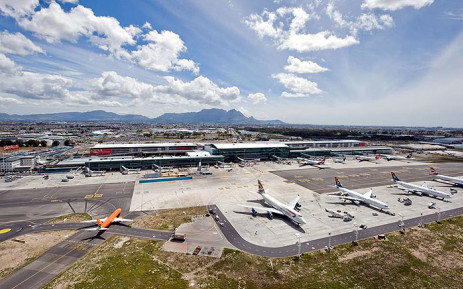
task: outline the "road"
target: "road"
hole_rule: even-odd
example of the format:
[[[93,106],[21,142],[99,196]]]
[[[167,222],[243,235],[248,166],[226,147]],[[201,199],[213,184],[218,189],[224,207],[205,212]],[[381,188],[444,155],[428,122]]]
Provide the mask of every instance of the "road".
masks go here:
[[[401,180],[408,182],[412,182],[421,181],[427,179],[432,179],[429,175],[429,165],[418,165],[416,166],[402,166],[354,168],[338,169],[332,169],[328,167],[324,169],[312,168],[293,170],[272,171],[273,173],[290,181],[298,184],[313,191],[321,194],[335,191],[334,188],[334,177],[337,176],[341,179],[343,185],[351,189],[366,188],[370,187],[392,185],[391,171],[395,171]],[[463,169],[463,163],[440,163],[434,165],[440,174],[452,176],[461,176]]]
[[[237,248],[243,251],[261,256],[272,257],[284,257],[298,255],[298,254],[327,248],[329,244],[332,246],[348,243],[356,240],[355,229],[351,232],[326,237],[301,243],[300,248],[297,244],[289,245],[281,247],[265,247],[254,244],[242,238],[233,226],[228,221],[222,212],[215,205],[207,206],[208,210],[214,209],[219,217],[220,222],[224,224],[218,226],[227,240]],[[399,223],[396,222],[379,226],[363,229],[357,229],[358,235],[357,240],[364,239],[391,232],[398,231],[404,228],[416,227],[419,223],[424,224],[447,218],[463,215],[463,208],[459,208],[441,212],[439,218],[437,210],[434,214],[423,215],[422,219],[419,217],[408,219],[404,219],[403,227],[399,227]]]
[[[45,219],[78,212],[87,212],[93,216],[103,216],[109,214],[116,208],[122,208],[124,212],[129,210],[134,186],[134,182],[125,182],[121,183],[116,183],[55,187],[31,189],[7,190],[0,190],[0,223],[13,221]]]

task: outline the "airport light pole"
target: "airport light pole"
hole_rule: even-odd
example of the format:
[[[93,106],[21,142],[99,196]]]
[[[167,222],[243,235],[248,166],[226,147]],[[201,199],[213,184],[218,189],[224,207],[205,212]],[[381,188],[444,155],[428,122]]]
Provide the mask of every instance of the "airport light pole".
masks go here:
[[[301,253],[301,248],[300,235],[301,234],[297,233],[295,234],[297,239],[298,239],[296,242],[297,248],[298,246],[298,257],[300,257]]]
[[[440,207],[437,207],[438,210],[437,215],[437,222],[441,221],[440,220],[441,215],[441,211]]]
[[[420,223],[419,222],[418,227],[422,228],[424,224],[423,223],[423,212],[421,212]]]
[[[354,230],[355,236],[355,241],[353,242],[357,243],[358,241],[358,225],[355,221],[353,224],[355,228]]]
[[[329,233],[328,246],[328,251],[330,251],[331,247],[331,232]]]

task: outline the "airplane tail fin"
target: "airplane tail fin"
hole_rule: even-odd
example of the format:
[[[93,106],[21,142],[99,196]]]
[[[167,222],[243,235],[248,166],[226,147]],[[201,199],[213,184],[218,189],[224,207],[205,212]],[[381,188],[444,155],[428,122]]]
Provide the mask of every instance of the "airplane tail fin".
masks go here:
[[[436,171],[438,170],[436,170],[432,167],[430,167],[430,171],[429,175],[437,175],[440,174]]]
[[[335,177],[335,181],[337,189],[338,188],[343,187],[341,182],[339,181],[338,177]]]
[[[265,190],[260,180],[258,180],[258,193],[261,194],[265,193]]]
[[[323,165],[324,164],[326,159],[324,158],[323,157],[322,161],[319,162],[319,165]]]
[[[377,154],[376,156],[375,154],[375,158],[376,160],[380,158],[381,158],[381,154]]]
[[[102,224],[102,223],[100,219],[98,217],[97,220],[97,224],[100,229]]]
[[[391,172],[392,177],[394,182],[400,181],[400,180],[396,175],[394,172]]]

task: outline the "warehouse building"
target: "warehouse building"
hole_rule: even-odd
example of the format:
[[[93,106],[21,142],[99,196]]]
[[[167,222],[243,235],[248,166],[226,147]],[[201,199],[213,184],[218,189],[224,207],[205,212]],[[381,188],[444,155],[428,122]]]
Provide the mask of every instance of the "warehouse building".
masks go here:
[[[192,143],[144,143],[140,144],[98,144],[90,149],[90,156],[139,156],[164,155],[183,155],[187,152],[193,151],[197,149],[197,145]]]

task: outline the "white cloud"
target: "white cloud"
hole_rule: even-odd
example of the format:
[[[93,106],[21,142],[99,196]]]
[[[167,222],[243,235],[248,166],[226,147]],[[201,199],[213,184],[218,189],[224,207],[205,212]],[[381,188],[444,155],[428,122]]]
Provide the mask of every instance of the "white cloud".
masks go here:
[[[357,35],[358,31],[361,30],[370,31],[376,29],[383,29],[387,27],[392,27],[394,22],[390,15],[380,15],[379,17],[373,13],[362,13],[360,16],[356,17],[352,20],[346,20],[344,16],[336,9],[333,2],[330,2],[326,7],[325,11],[327,16],[334,21],[336,25],[342,28],[348,28],[353,35]]]
[[[24,18],[18,21],[19,25],[23,28],[34,33],[37,37],[42,38],[51,43],[57,42],[64,40],[75,42],[82,36],[86,36],[92,44],[96,45],[101,49],[112,52],[119,49],[125,44],[132,45],[137,44],[133,37],[134,29],[129,27],[127,30],[121,27],[116,18],[110,17],[95,16],[91,9],[79,5],[73,8],[68,12],[64,11],[59,4],[55,2],[51,2],[48,8],[43,7],[29,18]]]
[[[171,31],[161,31],[161,34],[155,30],[148,33],[144,38],[149,42],[148,44],[139,46],[137,50],[132,52],[132,58],[141,66],[147,69],[157,71],[168,71],[172,69],[177,71],[184,70],[189,70],[197,74],[199,73],[199,67],[194,61],[185,59],[178,59],[179,55],[187,50],[187,49],[184,43],[181,39],[179,35]]]
[[[143,29],[152,30],[153,29],[151,24],[149,22],[145,22],[145,23],[142,27]]]
[[[365,8],[370,9],[378,9],[394,11],[410,6],[416,9],[420,9],[424,7],[432,4],[435,0],[364,0],[364,2],[361,6],[364,10]]]
[[[0,104],[24,104],[24,102],[19,100],[15,98],[8,97],[4,97],[0,96]]]
[[[267,100],[266,96],[262,93],[253,93],[248,95],[248,99],[255,104],[266,102]]]
[[[317,83],[308,80],[297,76],[292,74],[280,73],[272,75],[272,78],[278,79],[281,84],[287,89],[291,92],[284,91],[280,96],[287,98],[308,97],[312,95],[322,93],[322,90],[319,89]]]
[[[0,53],[0,73],[10,74],[14,74],[20,71],[21,69],[21,67],[16,65],[14,62],[3,54]]]
[[[252,14],[244,20],[244,23],[257,33],[260,38],[267,36],[273,38],[279,38],[282,32],[281,27],[274,28],[274,23],[277,19],[277,15],[273,12],[269,12],[265,9],[262,14],[263,15],[259,15],[254,13]]]
[[[122,102],[128,100],[133,104],[144,104],[148,103],[169,104],[180,104],[184,105],[199,104],[221,105],[226,106],[230,103],[239,99],[240,92],[237,87],[229,87],[221,88],[206,77],[200,76],[189,82],[185,82],[181,80],[171,77],[164,77],[167,83],[163,85],[154,85],[139,81],[131,77],[121,76],[112,70],[108,72],[103,72],[101,77],[82,83],[81,87],[86,89],[94,95],[94,98],[99,96],[104,100],[116,100]]]
[[[320,51],[321,50],[342,48],[359,43],[353,36],[347,36],[344,38],[340,38],[328,31],[322,31],[314,34],[303,32],[307,22],[311,17],[306,11],[301,8],[294,8],[282,7],[273,12],[263,11],[262,15],[252,14],[245,19],[244,23],[258,34],[261,39],[266,36],[273,39],[278,49],[294,50],[300,52]],[[283,20],[290,22],[289,27],[284,27]],[[276,21],[281,18],[279,22],[277,27],[274,26]]]
[[[18,19],[21,17],[34,13],[35,8],[39,5],[39,0],[0,0],[0,12],[4,15],[12,17],[16,19]]]
[[[73,82],[68,78],[56,75],[34,73],[30,72],[22,72],[18,74],[0,77],[0,90],[5,93],[23,98],[40,100],[41,99],[59,99],[63,100],[67,98],[70,93],[68,89]]]
[[[349,46],[360,43],[352,36],[347,36],[344,38],[340,38],[334,35],[327,31],[323,31],[315,34],[304,34],[290,33],[289,36],[284,39],[278,47],[279,49],[283,49],[294,50],[300,52],[304,52],[317,51],[331,49],[337,49]]]
[[[317,73],[327,71],[328,69],[323,67],[316,63],[311,61],[303,61],[295,57],[291,56],[289,56],[287,60],[288,61],[288,65],[284,67],[284,70],[288,72],[301,74],[304,73]]]
[[[78,0],[58,0],[59,2],[66,3],[76,4],[80,1]]]
[[[28,39],[22,34],[18,32],[16,33],[9,33],[8,31],[0,32],[0,53],[22,55],[22,56],[37,53],[45,53],[39,46],[35,45],[32,41]]]

